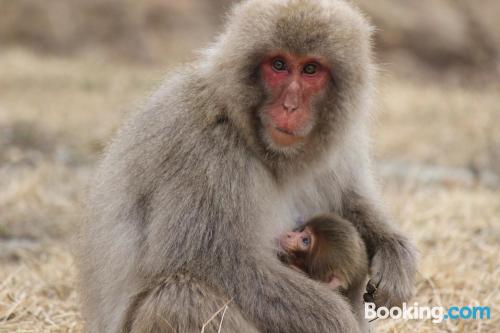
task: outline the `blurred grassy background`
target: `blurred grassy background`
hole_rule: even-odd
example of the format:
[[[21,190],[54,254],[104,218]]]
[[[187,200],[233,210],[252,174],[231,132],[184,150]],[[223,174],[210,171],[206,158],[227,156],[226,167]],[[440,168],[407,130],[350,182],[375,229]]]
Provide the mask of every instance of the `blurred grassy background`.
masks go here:
[[[52,332],[83,331],[74,288],[70,237],[80,219],[82,198],[97,158],[127,112],[137,109],[170,69],[192,59],[200,47],[207,46],[221,26],[223,15],[231,4],[231,0],[147,0],[143,1],[121,0],[0,0],[0,332]],[[500,322],[500,281],[496,278],[500,272],[500,130],[500,1],[426,0],[421,1],[357,0],[358,4],[377,27],[375,45],[380,68],[378,114],[373,128],[375,153],[385,200],[397,223],[416,240],[422,256],[416,298],[422,305],[479,305],[492,306],[492,318],[488,321],[459,321],[435,325],[428,321],[386,321],[379,323],[381,332],[497,332]]]

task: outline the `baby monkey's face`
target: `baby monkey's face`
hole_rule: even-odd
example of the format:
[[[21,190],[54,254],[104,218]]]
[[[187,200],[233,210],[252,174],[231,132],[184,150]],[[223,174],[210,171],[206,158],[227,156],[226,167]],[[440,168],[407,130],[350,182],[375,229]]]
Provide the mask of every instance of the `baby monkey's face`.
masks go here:
[[[310,227],[306,227],[298,231],[288,232],[281,237],[280,241],[280,245],[283,250],[284,251],[290,254],[303,252],[306,253],[310,251],[313,248],[315,240],[315,236]]]

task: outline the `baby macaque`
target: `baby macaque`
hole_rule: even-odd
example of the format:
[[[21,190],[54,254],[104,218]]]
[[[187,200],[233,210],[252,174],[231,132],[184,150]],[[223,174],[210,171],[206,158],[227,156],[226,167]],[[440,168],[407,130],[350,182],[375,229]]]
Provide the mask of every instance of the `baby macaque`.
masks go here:
[[[368,276],[368,263],[367,254],[364,243],[355,227],[348,221],[335,214],[326,214],[314,217],[292,232],[285,233],[280,240],[280,249],[279,257],[282,262],[302,271],[313,279],[327,283],[333,288],[341,287],[346,290],[350,285],[360,282]]]

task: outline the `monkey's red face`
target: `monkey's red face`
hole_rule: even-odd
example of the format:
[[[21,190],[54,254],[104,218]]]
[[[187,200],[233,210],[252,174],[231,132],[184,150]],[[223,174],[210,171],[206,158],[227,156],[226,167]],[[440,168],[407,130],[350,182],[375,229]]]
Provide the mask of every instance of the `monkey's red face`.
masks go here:
[[[330,70],[326,62],[320,58],[310,57],[300,57],[288,54],[279,53],[266,57],[261,66],[261,76],[270,95],[270,99],[260,116],[264,127],[265,135],[276,145],[280,147],[292,146],[306,139],[314,126],[314,114],[312,104],[314,97],[321,95],[325,90],[330,79]]]
[[[290,254],[301,252],[306,252],[310,251],[313,247],[315,240],[315,235],[309,227],[305,227],[302,231],[296,232],[288,232],[280,238],[280,245],[284,251]]]

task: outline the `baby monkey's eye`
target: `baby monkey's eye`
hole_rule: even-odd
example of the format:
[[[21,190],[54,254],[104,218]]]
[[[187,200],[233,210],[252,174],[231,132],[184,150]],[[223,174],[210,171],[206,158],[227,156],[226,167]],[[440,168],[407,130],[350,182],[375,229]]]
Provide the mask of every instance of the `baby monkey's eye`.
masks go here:
[[[310,245],[310,238],[308,237],[303,237],[302,240],[303,245],[308,246]]]
[[[281,59],[275,59],[272,63],[272,68],[277,71],[282,71],[286,70],[286,63]]]

